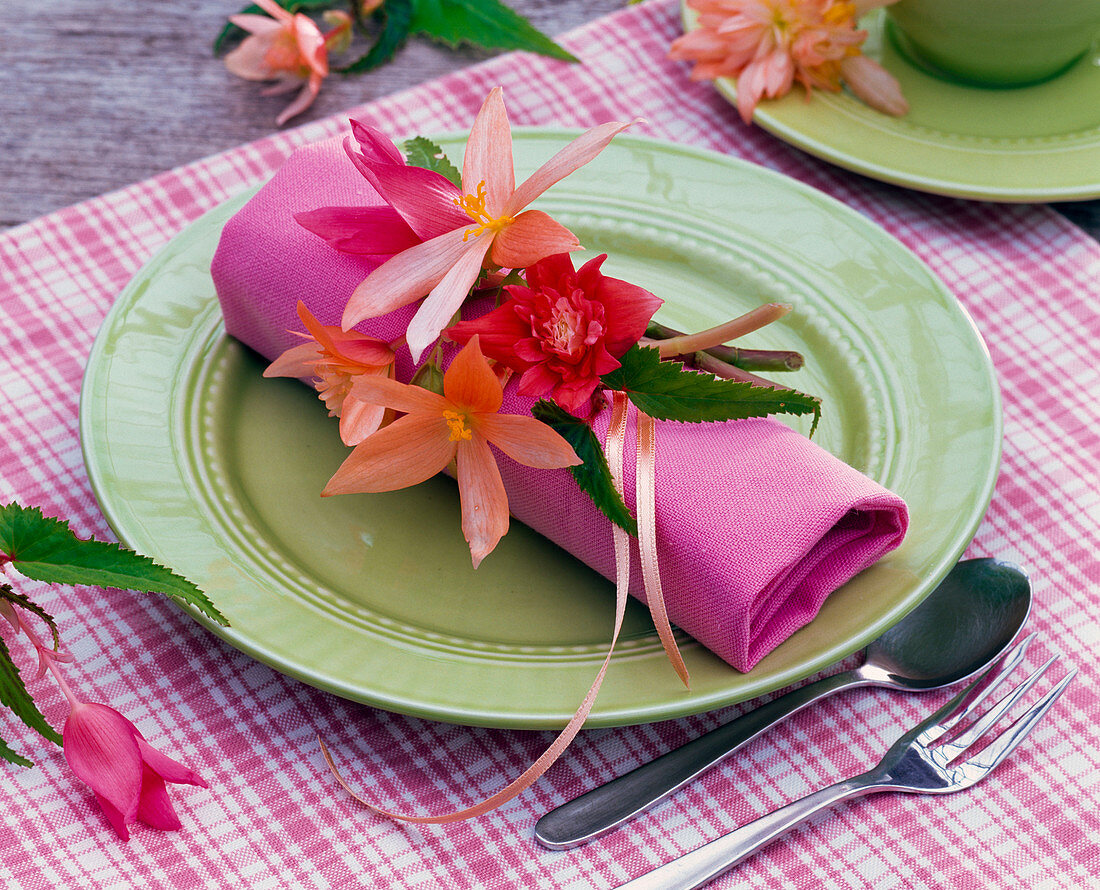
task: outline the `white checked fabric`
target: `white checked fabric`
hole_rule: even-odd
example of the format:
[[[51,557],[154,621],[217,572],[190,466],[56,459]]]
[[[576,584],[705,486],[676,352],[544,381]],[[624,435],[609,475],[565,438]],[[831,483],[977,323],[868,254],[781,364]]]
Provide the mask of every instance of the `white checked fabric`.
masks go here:
[[[406,810],[452,809],[492,792],[542,752],[551,733],[469,729],[394,715],[344,701],[280,675],[230,648],[162,599],[88,588],[49,590],[23,587],[59,618],[65,641],[78,659],[82,691],[124,712],[156,747],[190,764],[211,788],[172,788],[184,830],[166,834],[136,826],[128,844],[119,842],[57,751],[5,715],[2,732],[39,763],[33,770],[4,767],[0,779],[0,884],[32,890],[67,887],[141,888],[609,888],[813,788],[870,765],[897,736],[943,699],[868,692],[838,697],[794,718],[648,815],[602,841],[568,852],[545,852],[532,841],[531,826],[544,811],[730,718],[739,708],[651,725],[587,732],[535,787],[485,818],[443,827],[399,826],[365,812],[335,787],[315,743],[319,732],[377,778],[376,796]],[[427,133],[466,128],[489,87],[502,84],[514,124],[584,126],[626,116],[646,118],[643,132],[736,155],[801,179],[857,209],[900,239],[934,270],[973,315],[991,350],[1003,391],[1006,427],[1003,467],[990,510],[969,552],[1015,559],[1030,568],[1037,597],[1030,625],[1041,633],[1035,658],[1061,651],[1083,671],[1035,733],[981,789],[943,799],[887,796],[836,810],[831,818],[802,829],[716,882],[715,887],[854,888],[1074,888],[1096,885],[1100,871],[1100,700],[1097,696],[1100,598],[1100,436],[1097,425],[1100,390],[1100,245],[1045,206],[997,206],[916,194],[835,169],[741,123],[734,109],[663,56],[679,27],[676,0],[651,0],[578,30],[562,41],[585,62],[572,66],[529,56],[510,55],[350,112],[397,134]],[[96,330],[119,290],[155,251],[201,213],[272,173],[295,145],[343,131],[342,116],[265,139],[55,213],[0,235],[0,502],[15,500],[71,520],[78,533],[110,538],[83,471],[77,426],[81,374]],[[65,717],[61,697],[45,679],[32,687],[55,725]]]

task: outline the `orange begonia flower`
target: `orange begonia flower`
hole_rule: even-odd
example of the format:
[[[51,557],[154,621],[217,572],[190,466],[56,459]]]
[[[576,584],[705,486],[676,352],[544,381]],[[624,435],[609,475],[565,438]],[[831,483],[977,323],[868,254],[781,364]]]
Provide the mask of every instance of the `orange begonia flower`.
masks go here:
[[[357,445],[378,429],[387,417],[385,407],[358,399],[352,391],[354,382],[363,377],[393,377],[395,352],[386,342],[355,332],[345,332],[338,326],[322,326],[302,302],[298,302],[298,314],[309,333],[307,341],[289,349],[273,361],[264,372],[264,377],[311,377],[331,416],[340,417],[340,434],[344,444]]]
[[[909,110],[897,80],[877,63],[861,54],[860,48],[868,33],[854,28],[858,17],[871,9],[888,5],[894,0],[688,0],[686,5],[699,13],[696,28],[673,41],[669,55],[673,59],[694,62],[691,79],[735,78],[738,110],[744,122],[749,123],[759,99],[783,97],[797,80],[809,94],[813,88],[838,91],[842,80],[868,105],[891,115],[903,115]]]
[[[415,362],[447,326],[484,268],[523,269],[550,255],[580,249],[577,236],[542,211],[524,209],[551,186],[594,158],[628,123],[613,122],[594,127],[568,144],[519,186],[515,185],[510,127],[500,87],[491,90],[477,116],[466,145],[462,171],[462,188],[451,191],[434,176],[432,189],[408,188],[417,171],[396,166],[375,169],[377,184],[384,198],[417,230],[424,216],[451,221],[449,230],[401,252],[378,267],[353,292],[342,319],[345,331],[364,319],[381,316],[426,296],[409,326],[406,338]]]
[[[475,335],[453,360],[443,376],[443,394],[381,377],[358,378],[351,390],[357,399],[381,404],[405,414],[357,445],[328,483],[322,495],[392,491],[420,483],[442,471],[455,460],[460,497],[463,535],[469,544],[475,569],[508,530],[509,512],[506,492],[490,443],[521,464],[543,470],[576,465],[581,462],[566,440],[546,425],[530,416],[499,414],[503,396],[502,385],[482,353]]]
[[[302,84],[300,95],[275,119],[278,126],[307,109],[314,101],[324,79],[329,74],[328,53],[330,48],[344,46],[350,40],[352,23],[349,14],[339,11],[328,11],[324,19],[335,27],[323,34],[310,18],[300,13],[292,14],[271,0],[254,0],[270,17],[248,13],[230,16],[230,21],[250,34],[240,45],[226,56],[225,63],[230,72],[245,79],[259,81],[278,80],[275,85],[263,91],[263,95],[274,95],[290,91]]]

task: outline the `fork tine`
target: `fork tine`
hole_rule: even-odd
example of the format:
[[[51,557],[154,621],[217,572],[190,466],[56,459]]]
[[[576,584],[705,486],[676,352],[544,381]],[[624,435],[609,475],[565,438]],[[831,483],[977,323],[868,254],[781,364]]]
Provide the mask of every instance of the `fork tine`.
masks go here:
[[[986,773],[990,771],[1000,763],[1022,742],[1048,711],[1077,674],[1075,667],[1056,685],[977,755],[965,764],[969,767],[975,767]]]
[[[1036,634],[1032,632],[1004,656],[988,668],[977,678],[911,732],[908,736],[921,745],[930,746],[985,700],[1023,660],[1029,646]],[[996,673],[995,677],[988,679]]]
[[[1058,659],[1055,655],[1035,671],[1024,681],[1004,696],[984,714],[957,736],[937,749],[947,760],[951,760],[966,750],[1002,718],[1034,685],[1051,665]],[[966,712],[972,712],[979,701],[975,702]]]

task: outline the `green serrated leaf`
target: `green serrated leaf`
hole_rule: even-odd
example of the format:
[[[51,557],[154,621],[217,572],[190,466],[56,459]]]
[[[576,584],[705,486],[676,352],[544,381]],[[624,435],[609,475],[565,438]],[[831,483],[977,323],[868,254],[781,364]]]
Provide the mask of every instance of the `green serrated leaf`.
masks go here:
[[[717,378],[685,368],[682,363],[661,361],[658,349],[635,345],[620,359],[621,367],[601,377],[602,382],[613,390],[625,391],[637,408],[658,419],[692,422],[721,421],[779,414],[803,415],[812,413],[814,417],[811,435],[820,415],[820,399],[796,391],[759,386],[746,382]]]
[[[0,737],[0,758],[10,763],[26,767],[30,767],[34,765],[32,761],[21,755],[8,746],[4,740]]]
[[[454,47],[466,42],[487,49],[523,50],[571,62],[580,61],[544,34],[532,26],[528,20],[497,0],[414,0],[414,14],[409,33],[420,34]]]
[[[60,647],[60,638],[55,619],[40,606],[32,601],[24,594],[14,591],[9,584],[0,584],[0,598],[10,602],[19,607],[35,614],[45,622],[50,630],[55,650]]]
[[[333,0],[275,0],[281,7],[293,13],[303,10],[323,10],[334,6]],[[247,32],[231,22],[227,22],[214,41],[213,50],[214,55],[219,55],[227,43],[247,36]],[[266,11],[255,4],[251,4],[240,10],[240,14],[253,14],[266,15]]]
[[[83,584],[165,594],[198,609],[220,624],[227,625],[227,620],[196,585],[150,559],[114,543],[80,539],[68,528],[68,522],[44,516],[38,508],[25,508],[13,503],[0,506],[0,552],[6,555],[15,569],[28,578],[54,583]]]
[[[413,0],[387,0],[374,14],[382,19],[382,27],[370,49],[358,59],[345,66],[334,68],[337,72],[345,74],[359,73],[372,70],[390,61],[409,36],[413,13]]]
[[[441,147],[424,137],[418,136],[404,142],[403,147],[408,165],[432,170],[444,176],[458,188],[462,188],[461,173],[446,156]]]
[[[596,506],[607,518],[633,535],[637,535],[637,524],[619,493],[615,488],[603,449],[591,426],[563,409],[555,403],[547,400],[540,400],[532,407],[532,415],[552,428],[567,440],[583,463],[569,468],[578,485],[591,499]]]
[[[18,669],[14,663],[2,637],[0,637],[0,704],[10,709],[26,725],[40,734],[44,738],[61,746],[63,738],[46,720],[27,691]]]

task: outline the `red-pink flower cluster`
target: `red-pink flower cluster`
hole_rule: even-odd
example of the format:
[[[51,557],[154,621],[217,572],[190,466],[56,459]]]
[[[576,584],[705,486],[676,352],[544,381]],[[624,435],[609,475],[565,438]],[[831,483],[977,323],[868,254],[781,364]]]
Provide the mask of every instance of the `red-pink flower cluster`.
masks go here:
[[[561,407],[580,414],[598,385],[600,376],[620,367],[619,358],[640,339],[662,300],[639,286],[601,274],[600,270],[607,254],[592,259],[576,271],[569,254],[555,254],[526,269],[527,286],[506,286],[508,298],[501,306],[479,319],[461,322],[448,329],[448,335],[461,344],[478,334],[485,355],[522,374],[517,390],[522,394],[537,397],[550,394]]]

